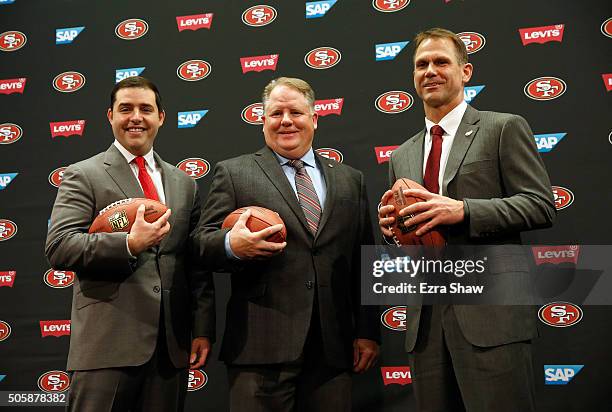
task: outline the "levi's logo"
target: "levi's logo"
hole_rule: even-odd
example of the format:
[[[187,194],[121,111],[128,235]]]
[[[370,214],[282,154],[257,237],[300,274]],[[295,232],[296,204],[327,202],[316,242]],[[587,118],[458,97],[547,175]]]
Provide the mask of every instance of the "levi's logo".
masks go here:
[[[566,245],[564,246],[536,246],[532,247],[532,252],[534,256],[536,265],[540,265],[546,263],[556,264],[565,263],[570,263],[577,264],[580,250],[580,246],[576,245]]]
[[[13,287],[16,275],[16,271],[0,271],[0,287]]]
[[[564,24],[559,24],[557,25],[545,26],[519,29],[521,39],[523,46],[533,43],[543,44],[552,41],[562,42],[564,30]]]
[[[343,98],[335,98],[337,99],[319,100],[315,101],[314,108],[318,115],[322,117],[331,114],[341,115],[343,104]]]
[[[391,155],[395,149],[396,150],[399,146],[400,145],[398,145],[391,145],[393,146],[389,146],[375,147],[375,151],[377,159],[378,164],[383,164],[381,163],[389,162]]]
[[[607,91],[611,91],[612,89],[612,73],[607,73],[609,74],[602,74],[603,81]]]
[[[53,138],[59,136],[63,136],[67,137],[73,135],[77,135],[82,136],[85,128],[86,120],[71,120],[73,121],[57,122],[50,122],[51,135]]]
[[[65,336],[69,336],[70,334],[71,320],[49,320],[45,321],[41,320],[40,322],[41,336],[43,337],[52,336],[56,337]]]
[[[18,93],[23,94],[25,87],[27,78],[17,78],[15,79],[8,79],[0,80],[0,94],[7,94]]]
[[[186,30],[190,30],[194,31],[202,28],[209,29],[211,28],[212,21],[213,17],[213,13],[207,13],[205,14],[201,14],[185,16],[177,16],[176,19],[179,32]]]
[[[410,367],[408,366],[396,366],[392,367],[381,367],[381,371],[383,382],[385,386],[392,384],[406,385],[412,383]]]
[[[271,70],[275,72],[279,56],[278,54],[274,54],[270,55],[248,57],[244,57],[240,58],[241,65],[243,74],[251,71],[260,72],[264,70]]]

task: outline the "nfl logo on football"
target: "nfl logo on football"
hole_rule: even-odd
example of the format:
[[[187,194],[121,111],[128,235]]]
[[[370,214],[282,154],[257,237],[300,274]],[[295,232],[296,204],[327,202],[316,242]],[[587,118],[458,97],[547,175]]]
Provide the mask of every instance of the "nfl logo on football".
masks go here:
[[[120,231],[128,226],[129,224],[126,213],[122,210],[123,211],[119,211],[110,217],[109,218],[109,224],[111,227],[113,231]]]

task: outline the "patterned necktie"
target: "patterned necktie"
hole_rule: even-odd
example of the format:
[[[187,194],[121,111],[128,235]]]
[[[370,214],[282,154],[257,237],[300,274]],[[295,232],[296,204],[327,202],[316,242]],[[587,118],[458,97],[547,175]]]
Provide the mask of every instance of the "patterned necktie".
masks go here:
[[[442,143],[444,131],[439,125],[434,125],[431,129],[430,134],[432,138],[432,146],[427,160],[424,178],[424,187],[429,191],[436,194],[439,194],[439,183],[440,161],[442,149]]]
[[[305,170],[304,162],[300,160],[290,160],[287,164],[296,169],[295,181],[299,202],[307,221],[309,228],[313,234],[316,234],[318,227],[322,211],[312,180]]]
[[[142,187],[144,194],[146,198],[155,200],[159,201],[158,194],[152,179],[146,169],[145,164],[145,159],[141,156],[137,156],[134,160],[138,167],[138,179]]]

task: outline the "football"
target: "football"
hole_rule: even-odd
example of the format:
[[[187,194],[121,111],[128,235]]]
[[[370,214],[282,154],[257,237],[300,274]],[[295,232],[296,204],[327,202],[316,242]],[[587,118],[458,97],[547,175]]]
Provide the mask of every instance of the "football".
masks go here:
[[[266,239],[268,242],[280,243],[285,242],[287,233],[285,225],[278,213],[266,208],[257,206],[248,206],[246,207],[242,207],[230,213],[225,219],[222,224],[222,228],[232,228],[240,216],[248,209],[250,209],[252,213],[246,223],[247,228],[252,232],[260,231],[268,227],[283,223],[283,227],[281,231],[275,233]]]
[[[405,222],[414,216],[412,215],[401,217],[398,214],[400,210],[415,203],[425,201],[417,197],[404,195],[402,190],[411,189],[417,189],[426,190],[423,186],[409,179],[403,178],[397,180],[392,187],[393,195],[388,199],[387,204],[393,205],[396,209],[389,215],[395,218],[395,222],[390,228],[393,233],[396,243],[403,245],[444,246],[446,242],[441,230],[433,229],[421,236],[415,236],[415,231],[427,222],[424,222],[418,225],[406,226]]]
[[[127,198],[115,202],[102,209],[94,220],[89,229],[89,233],[129,232],[136,218],[137,210],[141,203],[145,205],[144,217],[147,222],[151,223],[155,221],[167,211],[167,206],[155,200],[144,198]]]

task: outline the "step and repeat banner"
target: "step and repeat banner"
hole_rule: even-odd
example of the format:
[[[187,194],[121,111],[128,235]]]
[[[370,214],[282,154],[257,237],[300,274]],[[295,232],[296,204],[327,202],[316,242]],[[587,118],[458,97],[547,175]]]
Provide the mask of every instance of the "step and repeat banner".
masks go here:
[[[478,109],[515,113],[527,118],[552,181],[558,215],[554,228],[524,234],[525,243],[544,245],[537,255],[543,265],[578,264],[580,245],[610,243],[609,209],[612,199],[608,185],[612,147],[612,8],[609,1],[366,0],[286,1],[139,1],[0,0],[0,391],[27,390],[62,394],[70,388],[70,376],[64,371],[70,332],[71,286],[77,273],[53,270],[42,253],[50,213],[65,167],[104,150],[114,141],[106,116],[111,87],[126,76],[143,75],[153,80],[160,88],[167,116],[154,146],[163,158],[197,180],[203,195],[210,189],[212,167],[219,161],[263,147],[261,91],[271,79],[281,76],[302,77],[314,87],[320,119],[313,146],[322,154],[364,171],[373,211],[387,186],[387,163],[394,148],[424,127],[424,113],[412,82],[412,39],[417,32],[437,25],[461,34],[475,71],[464,98]],[[612,335],[609,308],[553,300],[539,310],[540,337],[534,343],[534,365],[539,409],[561,411],[604,410],[608,408]],[[362,411],[415,411],[408,359],[402,348],[406,318],[412,315],[405,306],[381,307],[382,351],[378,366],[354,380],[354,409]],[[228,410],[225,368],[217,359],[190,374],[187,411]],[[223,331],[225,306],[229,291],[228,278],[217,274],[218,331]]]

